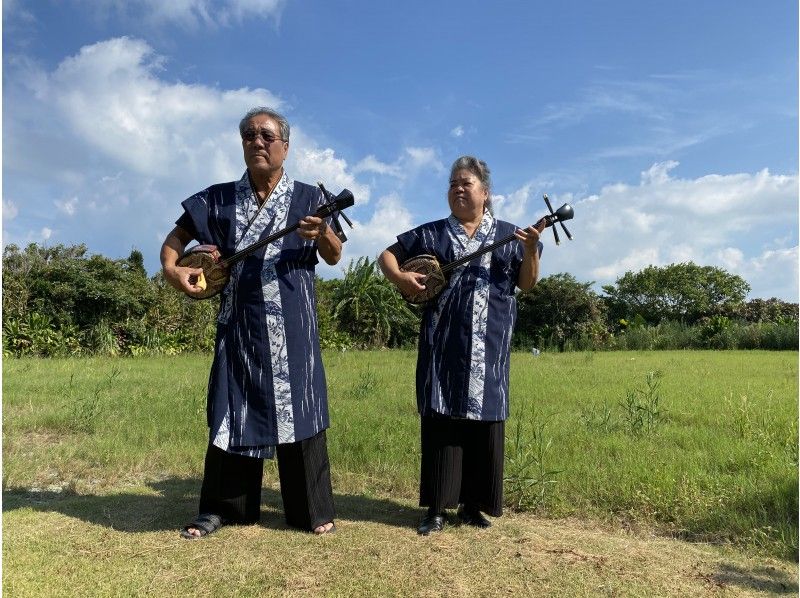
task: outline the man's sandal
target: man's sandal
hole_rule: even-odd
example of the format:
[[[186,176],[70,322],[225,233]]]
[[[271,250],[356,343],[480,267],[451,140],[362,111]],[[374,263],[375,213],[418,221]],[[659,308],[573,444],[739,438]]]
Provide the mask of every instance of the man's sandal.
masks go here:
[[[322,525],[323,526],[317,526],[324,528],[320,531],[316,531],[316,529],[312,530],[315,535],[323,535],[331,533],[335,533],[336,529],[335,523],[333,522],[328,522],[331,523],[331,527],[326,529],[323,527],[328,524],[327,523]]]
[[[181,537],[188,539],[198,539],[207,536],[220,528],[223,524],[222,518],[215,514],[205,513],[197,516],[194,520],[183,527],[180,533]],[[188,530],[193,528],[199,531],[199,535],[195,535]]]

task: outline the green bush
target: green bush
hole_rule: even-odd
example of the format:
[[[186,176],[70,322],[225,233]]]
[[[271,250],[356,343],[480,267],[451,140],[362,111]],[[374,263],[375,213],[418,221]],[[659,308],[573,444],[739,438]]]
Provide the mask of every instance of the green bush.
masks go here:
[[[45,247],[31,244],[23,250],[12,244],[3,251],[3,355],[8,356],[63,356],[81,353],[106,356],[171,355],[186,352],[208,352],[213,350],[219,299],[196,301],[169,287],[160,272],[148,279],[140,252],[134,249],[128,258],[115,260],[88,254],[85,245]],[[591,283],[580,283],[566,273],[543,278],[530,292],[518,294],[519,319],[511,341],[514,350],[571,351],[700,349],[751,349],[792,350],[798,348],[797,304],[773,299],[715,303],[693,324],[667,320],[663,311],[652,325],[639,313],[628,309],[613,322],[607,321],[608,298],[599,298],[590,289]],[[361,347],[414,348],[417,342],[421,313],[408,306],[370,258],[361,258],[348,264],[343,279],[315,280],[319,337],[322,348],[340,350]],[[724,275],[704,269],[691,265],[691,271]]]
[[[80,335],[76,326],[68,324],[58,327],[49,316],[35,312],[31,312],[25,317],[5,317],[3,324],[3,352],[4,356],[64,357],[81,353]]]
[[[380,272],[375,261],[362,257],[347,266],[344,279],[333,287],[330,298],[333,309],[333,317],[338,331],[345,333],[352,339],[355,345],[362,348],[387,347],[402,347],[416,341],[420,316],[408,306],[394,287]]]

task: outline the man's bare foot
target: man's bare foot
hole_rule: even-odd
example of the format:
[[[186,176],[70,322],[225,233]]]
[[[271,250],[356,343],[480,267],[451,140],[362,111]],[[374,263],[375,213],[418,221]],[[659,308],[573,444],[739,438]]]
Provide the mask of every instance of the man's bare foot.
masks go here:
[[[335,531],[335,525],[332,521],[325,524],[317,527],[313,530],[315,534],[320,535],[328,533]]]

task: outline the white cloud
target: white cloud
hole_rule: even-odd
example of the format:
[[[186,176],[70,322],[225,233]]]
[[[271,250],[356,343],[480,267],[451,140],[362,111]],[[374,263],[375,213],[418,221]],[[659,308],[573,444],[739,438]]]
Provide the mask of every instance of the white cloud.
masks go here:
[[[36,18],[32,12],[22,7],[19,0],[4,0],[2,3],[3,20],[5,21],[13,19],[21,23],[27,24],[36,23]]]
[[[451,136],[458,138],[463,136],[465,131],[463,126],[459,125],[458,125],[450,131]]]
[[[83,5],[89,4],[93,10],[101,16],[107,17],[112,13],[123,19],[137,23],[142,20],[151,25],[175,25],[186,28],[224,26],[242,22],[247,19],[279,19],[285,0],[105,0],[75,0]]]
[[[775,296],[796,301],[798,292],[797,267],[798,176],[772,175],[769,171],[724,175],[712,174],[691,179],[681,179],[671,174],[679,165],[675,162],[656,163],[644,172],[638,185],[617,184],[606,186],[597,193],[578,200],[566,194],[550,194],[553,207],[569,200],[575,210],[575,219],[567,224],[576,239],[571,243],[563,239],[560,247],[554,247],[552,232],[544,231],[543,275],[556,272],[570,272],[580,280],[594,280],[601,284],[612,283],[627,271],[636,271],[648,266],[691,261],[703,265],[715,265],[744,278],[752,287],[751,296]],[[532,219],[529,198],[532,186],[528,183],[505,197],[499,196],[496,207],[500,217],[521,225]]]
[[[228,4],[230,13],[236,20],[240,21],[250,16],[271,17],[277,16],[285,3],[283,0],[231,0]]]
[[[352,230],[345,228],[349,241],[344,245],[343,260],[335,267],[326,266],[321,263],[318,267],[321,275],[340,276],[344,268],[350,261],[362,256],[367,256],[371,259],[375,258],[387,247],[395,242],[398,234],[413,228],[413,215],[407,208],[402,198],[395,193],[381,197],[376,203],[375,208],[368,220],[364,222],[354,219],[354,226]]]
[[[238,143],[236,129],[230,126],[252,105],[267,105],[280,109],[283,101],[264,89],[221,90],[205,86],[166,82],[157,78],[163,58],[155,54],[145,41],[127,38],[117,38],[82,47],[77,55],[65,59],[49,77],[44,99],[53,102],[80,138],[123,166],[149,176],[164,177],[179,172],[192,176],[212,174],[223,178],[232,176],[229,162],[217,153],[220,146],[236,147]]]
[[[53,201],[59,211],[63,212],[69,216],[73,216],[76,212],[79,200],[75,195],[69,199],[65,200],[59,200]]]
[[[496,216],[501,219],[517,223],[521,226],[525,215],[527,211],[528,202],[530,197],[532,185],[528,183],[519,189],[514,191],[506,196],[502,195],[492,195],[492,199],[493,209]]]
[[[51,77],[53,98],[80,138],[126,168],[155,179],[178,178],[191,182],[190,188],[196,190],[199,181],[218,181],[238,178],[244,170],[237,128],[239,118],[252,106],[263,105],[282,110],[284,102],[266,89],[221,90],[206,86],[167,82],[158,78],[162,57],[157,56],[144,41],[126,38],[117,38],[82,48],[77,55],[64,60]],[[300,126],[293,126],[288,167],[294,177],[315,181],[321,179],[332,189],[347,186],[364,201],[368,201],[370,189],[357,183],[347,169],[347,163],[330,148],[321,148],[311,139],[304,135]]]
[[[3,200],[4,243],[55,237],[66,244],[92,240],[90,250],[121,258],[134,246],[143,249],[150,269],[157,263],[159,241],[180,212],[179,201],[211,183],[239,178],[244,169],[236,126],[241,115],[253,105],[268,105],[287,111],[285,101],[271,90],[193,85],[167,80],[162,69],[165,60],[141,39],[119,38],[88,45],[50,70],[18,55],[9,57],[4,74],[4,145],[15,150],[4,155],[4,193],[9,197],[25,197],[24,208]],[[776,175],[765,169],[756,173],[712,174],[685,180],[675,175],[679,164],[667,160],[645,169],[638,184],[613,184],[587,195],[568,188],[559,193],[553,181],[528,181],[515,190],[494,196],[498,216],[523,226],[546,213],[539,194],[546,189],[555,207],[568,200],[576,209],[576,219],[568,224],[576,239],[554,248],[550,230],[544,233],[543,273],[572,272],[579,280],[609,282],[628,270],[680,261],[719,265],[742,276],[753,285],[753,296],[797,297],[797,176]],[[335,193],[346,187],[355,192],[357,221],[345,249],[345,261],[364,254],[373,257],[423,216],[442,213],[446,184],[431,183],[432,175],[447,173],[437,146],[399,148],[393,159],[371,155],[348,162],[339,150],[318,143],[288,114],[293,126],[287,169],[292,176],[310,183],[321,180]],[[413,215],[402,198],[414,197],[417,213]],[[81,215],[67,221],[54,205],[64,213]],[[358,180],[362,175],[375,181],[368,185]]]
[[[794,302],[798,302],[798,246],[784,249],[769,250],[745,260],[736,271],[754,288],[750,295],[764,297],[777,297]]]
[[[51,73],[36,69],[29,62],[21,62],[18,67],[28,73],[24,82],[27,91],[42,101],[29,120],[41,117],[52,103],[74,133],[65,143],[90,145],[95,159],[116,164],[112,175],[105,167],[101,177],[104,182],[136,174],[155,180],[184,181],[186,190],[197,190],[198,181],[218,181],[238,178],[244,168],[236,126],[241,115],[254,105],[264,105],[282,110],[284,102],[266,89],[222,90],[206,86],[167,82],[158,77],[163,58],[155,54],[145,41],[122,37],[83,47],[77,54],[66,59]],[[290,156],[296,154],[295,164],[304,174],[334,178],[335,182],[357,187],[352,176],[345,173],[346,162],[336,158],[332,149],[319,147],[294,126]],[[54,133],[48,124],[43,130],[28,130],[29,142],[21,136],[14,145],[34,147],[38,160],[47,146],[39,143]],[[51,160],[64,165],[70,152],[61,150],[61,160]],[[75,152],[85,154],[83,147]]]
[[[678,162],[674,161],[665,161],[667,162],[653,164],[647,171],[642,172],[641,177],[642,185],[653,185],[665,182],[669,180],[669,171],[678,166]]]
[[[740,249],[733,247],[726,247],[716,251],[713,254],[715,262],[719,264],[727,270],[732,271],[740,270],[744,261],[744,254]]]
[[[558,137],[562,129],[570,128],[592,130],[596,123],[605,121],[608,131],[601,136],[593,135],[584,136],[584,159],[596,161],[618,160],[622,158],[664,159],[685,153],[686,148],[696,147],[708,141],[753,126],[748,112],[759,110],[738,102],[736,113],[730,113],[730,105],[721,98],[741,95],[745,84],[755,89],[759,86],[747,84],[740,78],[721,78],[713,73],[694,71],[673,73],[629,80],[620,80],[607,73],[562,99],[544,105],[539,114],[507,136],[509,141],[538,144]],[[712,95],[721,99],[711,103],[717,109],[710,112],[704,109]]]
[[[352,168],[354,173],[367,172],[371,172],[383,175],[388,175],[394,177],[401,178],[403,174],[402,170],[398,164],[388,164],[381,162],[373,155],[368,155]]]
[[[3,221],[9,221],[15,219],[19,212],[19,211],[15,203],[11,200],[3,199],[2,202],[2,209]]]
[[[358,241],[353,244],[353,249],[360,255],[377,254],[388,246],[396,241],[397,234],[412,228],[412,214],[406,207],[401,197],[395,194],[391,194],[383,197],[378,201],[376,207],[368,221],[364,223],[354,221],[354,238],[358,236]]]
[[[405,149],[407,168],[416,171],[424,169],[432,169],[439,173],[445,172],[445,167],[439,159],[437,151],[433,148],[427,147],[409,147]]]
[[[379,161],[375,156],[369,155],[356,164],[353,169],[353,173],[368,172],[392,177],[402,181],[406,181],[415,177],[426,170],[432,170],[437,173],[445,172],[444,166],[438,156],[437,149],[430,147],[405,147],[398,158],[392,164]]]
[[[619,113],[644,117],[650,120],[663,120],[663,113],[657,108],[660,104],[655,98],[666,93],[667,89],[665,85],[652,82],[648,84],[623,82],[612,83],[608,82],[601,85],[593,85],[582,90],[580,100],[549,104],[545,106],[544,113],[534,124],[538,126],[553,124],[560,125],[571,125],[582,121],[593,115]]]
[[[638,271],[652,264],[657,264],[661,262],[661,258],[658,249],[653,247],[642,249],[635,249],[611,263],[598,266],[591,270],[592,277],[601,281],[609,281],[618,277],[626,271]]]
[[[237,127],[240,117],[254,105],[264,105],[285,111],[284,101],[267,89],[223,89],[202,85],[187,85],[162,78],[163,57],[157,56],[145,41],[118,37],[87,46],[49,71],[20,56],[6,69],[4,144],[15,149],[4,156],[5,194],[27,193],[24,223],[21,216],[8,227],[9,216],[17,213],[5,204],[4,243],[20,243],[38,238],[30,232],[47,225],[52,231],[59,213],[71,215],[80,209],[82,217],[73,219],[68,228],[58,227],[59,242],[76,243],[91,239],[91,249],[113,257],[127,253],[132,246],[143,249],[149,269],[157,265],[158,246],[152,242],[153,231],[168,231],[180,213],[180,201],[210,184],[238,179],[245,169]],[[359,204],[368,203],[371,189],[358,181],[348,163],[331,148],[321,146],[303,132],[302,125],[292,121],[292,134],[287,170],[292,177],[312,183],[321,180],[336,194],[345,186],[353,191]],[[31,180],[37,190],[31,193]]]
[[[294,178],[315,184],[320,180],[328,190],[336,194],[344,188],[348,188],[354,194],[357,204],[365,204],[369,202],[370,196],[370,190],[368,186],[358,183],[353,174],[349,171],[347,163],[343,158],[337,157],[334,150],[330,148],[321,149],[298,128],[292,131],[292,142],[286,164],[287,169]]]

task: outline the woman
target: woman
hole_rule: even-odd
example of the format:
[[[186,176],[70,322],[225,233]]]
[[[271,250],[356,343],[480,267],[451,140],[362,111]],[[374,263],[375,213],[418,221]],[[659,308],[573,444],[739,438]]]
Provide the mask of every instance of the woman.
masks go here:
[[[398,241],[383,252],[378,261],[386,277],[407,297],[425,289],[425,275],[400,270],[400,266],[406,259],[423,254],[433,255],[444,265],[514,233],[520,242],[512,241],[454,270],[445,289],[423,315],[420,333],[416,380],[417,405],[421,418],[421,462],[420,505],[429,508],[418,529],[421,536],[444,529],[445,509],[460,505],[458,516],[463,523],[486,529],[492,524],[481,512],[494,516],[502,515],[504,422],[508,415],[510,338],[516,316],[515,285],[524,291],[532,288],[538,278],[540,249],[539,230],[533,227],[521,230],[492,216],[490,194],[490,172],[485,162],[468,155],[456,160],[451,169],[448,197],[450,217],[430,222],[397,236]]]

